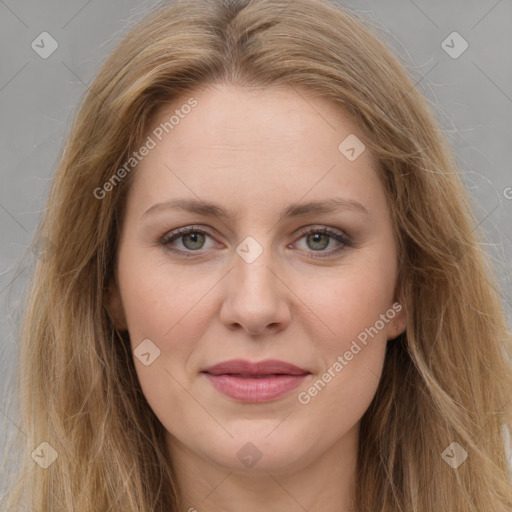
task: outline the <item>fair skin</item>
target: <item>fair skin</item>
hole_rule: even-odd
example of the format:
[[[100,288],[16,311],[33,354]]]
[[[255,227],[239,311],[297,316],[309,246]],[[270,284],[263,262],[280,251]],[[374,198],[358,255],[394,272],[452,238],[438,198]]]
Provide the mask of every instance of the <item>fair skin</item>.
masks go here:
[[[251,89],[218,84],[197,90],[162,110],[147,135],[193,95],[198,104],[139,164],[130,189],[119,242],[117,264],[119,287],[114,289],[110,309],[119,329],[128,329],[133,350],[148,338],[161,352],[149,366],[134,357],[134,364],[146,399],[167,432],[168,450],[183,498],[182,509],[201,512],[230,511],[350,512],[352,501],[360,420],[373,398],[381,376],[386,344],[405,329],[405,307],[381,328],[339,371],[332,371],[333,364],[349,350],[353,341],[387,312],[399,298],[396,290],[397,255],[386,198],[369,149],[351,162],[337,148],[348,135],[361,133],[344,112],[328,101],[296,88]],[[277,359],[295,364],[309,372],[299,387],[279,398],[258,403],[243,402],[219,392],[200,370],[228,359],[262,360]],[[327,213],[312,212],[279,219],[289,204],[323,201],[337,197],[356,202],[365,207],[346,207]],[[160,206],[145,214],[152,205],[176,199],[190,199],[214,203],[236,215],[230,219]],[[247,236],[256,240],[263,252],[250,263],[236,251]],[[196,235],[179,235],[167,245],[182,253],[174,253],[159,243],[163,236],[176,228],[194,225]],[[330,381],[306,403],[298,401],[330,367]],[[347,245],[320,231],[325,227],[352,240]],[[251,466],[241,460],[240,453],[262,457]],[[311,226],[309,235],[298,230]]]

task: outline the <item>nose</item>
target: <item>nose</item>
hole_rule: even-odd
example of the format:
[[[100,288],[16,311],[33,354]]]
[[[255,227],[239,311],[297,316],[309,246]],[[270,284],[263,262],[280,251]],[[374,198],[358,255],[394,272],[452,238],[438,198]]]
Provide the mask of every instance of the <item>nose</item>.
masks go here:
[[[290,303],[291,293],[288,287],[284,284],[284,280],[274,268],[271,251],[266,249],[254,262],[249,263],[235,253],[234,260],[234,268],[227,274],[224,286],[224,295],[220,315],[222,323],[230,330],[243,329],[248,333],[254,335],[274,334],[286,328],[291,319]]]

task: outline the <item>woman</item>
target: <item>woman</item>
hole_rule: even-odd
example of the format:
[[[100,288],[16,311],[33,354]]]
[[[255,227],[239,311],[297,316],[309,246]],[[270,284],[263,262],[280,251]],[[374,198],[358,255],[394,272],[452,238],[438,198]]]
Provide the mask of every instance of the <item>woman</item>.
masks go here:
[[[322,0],[255,0],[248,2],[189,0],[164,5],[133,28],[100,70],[79,111],[55,177],[39,236],[53,247],[36,270],[23,324],[20,375],[24,431],[30,433],[22,483],[9,494],[8,511],[23,503],[27,510],[126,511],[300,510],[319,511],[504,511],[512,507],[512,490],[504,443],[510,422],[510,337],[487,260],[478,245],[472,213],[452,153],[425,101],[398,60],[365,26],[344,10]]]

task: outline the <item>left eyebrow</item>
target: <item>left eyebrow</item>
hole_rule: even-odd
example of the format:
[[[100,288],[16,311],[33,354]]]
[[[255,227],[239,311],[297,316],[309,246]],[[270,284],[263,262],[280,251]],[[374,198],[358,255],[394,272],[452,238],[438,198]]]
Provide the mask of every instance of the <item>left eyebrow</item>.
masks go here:
[[[331,198],[326,200],[303,203],[292,203],[282,212],[279,218],[280,221],[286,218],[297,217],[313,214],[320,214],[331,213],[344,210],[349,210],[361,213],[366,217],[370,216],[368,210],[360,203],[354,200],[341,198]],[[143,217],[153,212],[170,209],[180,209],[188,212],[206,216],[216,216],[225,220],[233,220],[238,218],[238,214],[231,210],[222,207],[214,203],[191,199],[175,199],[152,205],[142,216]]]

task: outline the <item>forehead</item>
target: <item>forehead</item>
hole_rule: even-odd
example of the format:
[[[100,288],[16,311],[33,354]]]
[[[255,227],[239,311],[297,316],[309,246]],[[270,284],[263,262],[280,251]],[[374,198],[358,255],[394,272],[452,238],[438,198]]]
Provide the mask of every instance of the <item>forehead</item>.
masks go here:
[[[162,108],[147,131],[147,135],[156,144],[138,166],[133,186],[146,197],[156,201],[167,199],[172,195],[240,202],[240,206],[247,206],[247,201],[263,201],[267,204],[281,203],[284,196],[297,201],[304,195],[309,201],[342,192],[356,200],[369,196],[374,203],[378,187],[375,160],[368,150],[364,150],[355,160],[348,159],[339,148],[347,139],[352,145],[361,139],[358,127],[344,111],[333,102],[298,87],[251,88],[228,85],[212,85],[183,96]]]
[[[170,145],[190,146],[192,142],[196,145],[209,146],[221,152],[223,147],[243,144],[248,149],[256,149],[258,145],[264,144],[267,149],[272,146],[285,147],[293,144],[298,141],[305,142],[309,139],[314,146],[332,146],[332,139],[329,134],[334,135],[335,143],[342,134],[359,134],[359,129],[347,112],[334,102],[311,91],[298,86],[244,87],[225,84],[212,84],[185,95],[160,109],[149,131],[162,127]],[[193,98],[195,105],[192,109],[188,106]],[[171,119],[173,126],[168,126]]]

